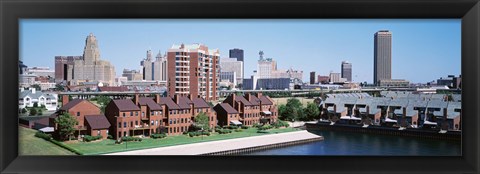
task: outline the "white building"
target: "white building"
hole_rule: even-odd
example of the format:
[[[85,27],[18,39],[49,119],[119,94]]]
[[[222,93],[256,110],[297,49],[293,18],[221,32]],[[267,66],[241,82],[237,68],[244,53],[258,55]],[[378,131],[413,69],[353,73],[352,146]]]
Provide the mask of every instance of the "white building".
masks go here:
[[[128,79],[129,78],[125,77],[121,76],[123,77],[117,77],[116,76],[114,85],[117,86],[122,86],[123,83],[128,81]]]
[[[220,72],[235,72],[235,76],[236,82],[230,81],[236,85],[238,84],[236,83],[242,83],[243,81],[243,68],[244,70],[243,66],[244,66],[242,61],[238,61],[237,58],[221,58],[220,61]]]
[[[26,74],[33,75],[46,77],[50,77],[54,78],[55,76],[55,71],[50,69],[49,67],[28,67],[25,72]]]
[[[333,83],[340,83],[345,82],[348,80],[345,78],[341,78],[341,73],[337,73],[331,72],[329,76],[330,78],[330,82]]]
[[[153,80],[158,81],[162,81],[166,82],[167,80],[167,60],[166,56],[162,56],[160,52],[157,55],[155,60],[153,60],[152,50],[148,50],[147,53],[147,57],[141,61],[141,66],[143,77],[142,79],[148,81]]]
[[[50,111],[54,111],[57,109],[58,101],[58,95],[53,93],[44,93],[40,91],[36,91],[36,89],[34,88],[30,88],[27,90],[23,89],[25,88],[20,88],[19,95],[19,108],[22,109],[26,107],[33,107],[35,102],[36,104],[37,102],[38,107],[45,105],[46,109]]]

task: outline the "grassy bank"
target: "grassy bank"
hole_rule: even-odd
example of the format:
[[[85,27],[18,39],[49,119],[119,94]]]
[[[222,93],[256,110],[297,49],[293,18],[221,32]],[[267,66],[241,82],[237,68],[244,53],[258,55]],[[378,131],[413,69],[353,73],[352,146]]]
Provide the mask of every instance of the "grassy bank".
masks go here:
[[[233,132],[229,134],[221,134],[213,133],[209,136],[197,137],[190,137],[187,135],[171,136],[161,139],[156,139],[146,138],[139,142],[131,142],[120,144],[115,144],[115,141],[110,139],[93,142],[65,142],[64,144],[76,150],[84,155],[92,155],[125,151],[160,147],[203,142],[229,139],[272,134],[287,132],[297,131],[298,129],[293,128],[273,129],[267,131],[267,133],[257,133],[257,128],[250,128],[248,129],[242,129],[241,128],[242,132]]]
[[[19,155],[75,155],[75,154],[50,142],[40,138],[34,136],[37,131],[35,130],[22,127],[19,127]]]
[[[310,98],[300,97],[285,97],[283,98],[272,98],[272,99],[277,105],[281,105],[281,104],[285,105],[287,104],[287,100],[291,98],[295,98],[299,100],[303,105],[305,107],[306,107],[308,102],[312,102],[311,103],[315,100],[313,98],[309,99]]]

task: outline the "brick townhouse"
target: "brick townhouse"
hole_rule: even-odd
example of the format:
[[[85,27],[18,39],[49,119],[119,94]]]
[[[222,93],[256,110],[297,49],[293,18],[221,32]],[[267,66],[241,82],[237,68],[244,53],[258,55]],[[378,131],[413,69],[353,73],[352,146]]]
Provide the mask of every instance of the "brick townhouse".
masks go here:
[[[278,109],[276,105],[268,96],[263,96],[262,93],[257,93],[256,95],[248,94],[244,96],[238,96],[234,94],[229,95],[222,103],[227,103],[234,109],[239,112],[239,121],[244,125],[252,125],[256,123],[258,124],[263,123],[272,123],[276,121],[278,117]],[[224,115],[218,115],[222,113],[217,113],[217,117],[221,118],[227,117]],[[229,126],[230,122],[227,123]]]
[[[102,114],[100,109],[94,104],[87,100],[79,99],[75,99],[69,102],[68,96],[64,95],[62,100],[63,106],[56,112],[52,114],[49,118],[49,124],[53,126],[55,131],[54,136],[58,138],[59,134],[59,130],[57,125],[54,120],[60,115],[64,113],[68,113],[78,121],[78,123],[75,127],[75,136],[82,135],[90,135],[92,136],[101,135],[104,139],[108,137],[110,124],[107,120],[106,117]]]
[[[175,94],[173,98],[169,97],[161,97],[158,94],[154,97],[140,97],[137,95],[132,99],[114,100],[107,105],[105,113],[110,123],[114,125],[109,129],[116,134],[111,134],[116,138],[124,136],[134,136],[141,135],[148,136],[154,133],[166,133],[169,135],[179,135],[190,130],[195,117],[198,113],[203,112],[209,117],[209,123],[212,128],[216,125],[216,114],[204,99],[200,98],[196,98],[192,99],[188,97],[182,97]]]

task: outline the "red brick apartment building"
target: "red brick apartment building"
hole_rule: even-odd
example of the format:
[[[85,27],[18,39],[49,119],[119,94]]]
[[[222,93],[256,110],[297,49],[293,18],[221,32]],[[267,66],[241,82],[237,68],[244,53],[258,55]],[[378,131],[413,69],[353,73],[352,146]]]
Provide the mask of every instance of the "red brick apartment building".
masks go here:
[[[77,119],[78,123],[75,127],[76,131],[75,132],[75,136],[82,135],[89,135],[93,136],[100,135],[105,139],[108,136],[110,124],[106,118],[101,112],[100,108],[99,108],[94,104],[87,100],[79,99],[75,99],[71,101],[68,100],[68,96],[63,96],[63,105],[58,111],[51,115],[49,119],[50,125],[53,125],[55,131],[54,136],[58,136],[58,125],[55,124],[54,120],[60,115],[64,113],[69,113],[73,117]]]
[[[179,45],[174,45],[169,49],[167,54],[168,70],[168,89],[170,97],[176,95],[185,96],[201,97],[208,101],[214,100],[218,100],[217,86],[218,86],[220,70],[219,65],[219,59],[220,55],[218,49],[213,50],[209,50],[207,46],[202,44],[198,44],[186,45],[183,44]]]
[[[141,135],[148,136],[154,133],[166,133],[169,135],[179,135],[189,130],[196,116],[201,112],[206,113],[209,117],[211,127],[213,128],[217,122],[215,113],[204,99],[200,98],[192,98],[176,95],[173,98],[169,97],[161,97],[157,93],[156,97],[140,97],[137,95],[132,99],[114,100],[107,105],[105,113],[109,121],[112,125],[110,129],[114,138],[119,138],[123,136],[134,136]]]
[[[244,96],[237,96],[236,94],[232,94],[225,99],[222,103],[227,103],[234,109],[239,112],[239,121],[244,125],[252,125],[256,123],[258,124],[262,123],[261,120],[264,120],[265,122],[272,123],[276,121],[278,117],[278,109],[276,105],[268,96],[263,96],[262,93],[258,93],[255,95],[247,94]],[[228,116],[224,115],[219,115],[225,113],[223,112],[218,113],[217,109],[217,118],[224,118]],[[230,125],[230,121],[225,124]]]

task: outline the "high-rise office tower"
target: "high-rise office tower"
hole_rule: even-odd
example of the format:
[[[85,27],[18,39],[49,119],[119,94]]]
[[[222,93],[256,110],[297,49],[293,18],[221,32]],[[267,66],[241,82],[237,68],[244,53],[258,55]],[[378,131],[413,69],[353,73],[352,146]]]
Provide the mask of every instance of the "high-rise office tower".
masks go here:
[[[148,50],[147,52],[147,56],[143,61],[142,59],[141,64],[143,71],[143,80],[156,81],[166,81],[167,79],[167,64],[166,62],[167,60],[165,56],[162,56],[160,52],[157,55],[155,60],[153,60],[152,50]]]
[[[352,82],[352,64],[350,62],[346,61],[342,61],[341,68],[341,77],[346,79],[348,82]]]
[[[391,78],[391,70],[392,48],[392,34],[390,31],[386,30],[380,30],[374,34],[374,84],[378,85],[379,80],[390,80]]]
[[[316,75],[315,71],[311,71],[313,72],[310,72],[310,84],[315,84],[316,80],[316,78],[315,73]]]
[[[193,97],[201,97],[208,101],[213,100],[218,100],[218,87],[220,70],[219,59],[220,54],[218,49],[208,49],[207,45],[199,44],[186,45],[183,44],[179,45],[174,45],[167,51],[167,71],[168,77],[167,84],[170,97],[178,94],[181,96],[186,96],[190,95]]]
[[[244,50],[243,49],[235,48],[234,49],[230,49],[229,52],[229,57],[232,58],[237,58],[237,61],[241,61],[242,63],[243,66],[244,65]],[[238,74],[237,72],[237,76],[241,76],[241,79],[245,78],[244,77],[244,66],[243,67],[242,65],[242,71],[241,74]],[[237,82],[239,83],[243,83],[243,80],[237,79],[239,80],[241,80]]]

